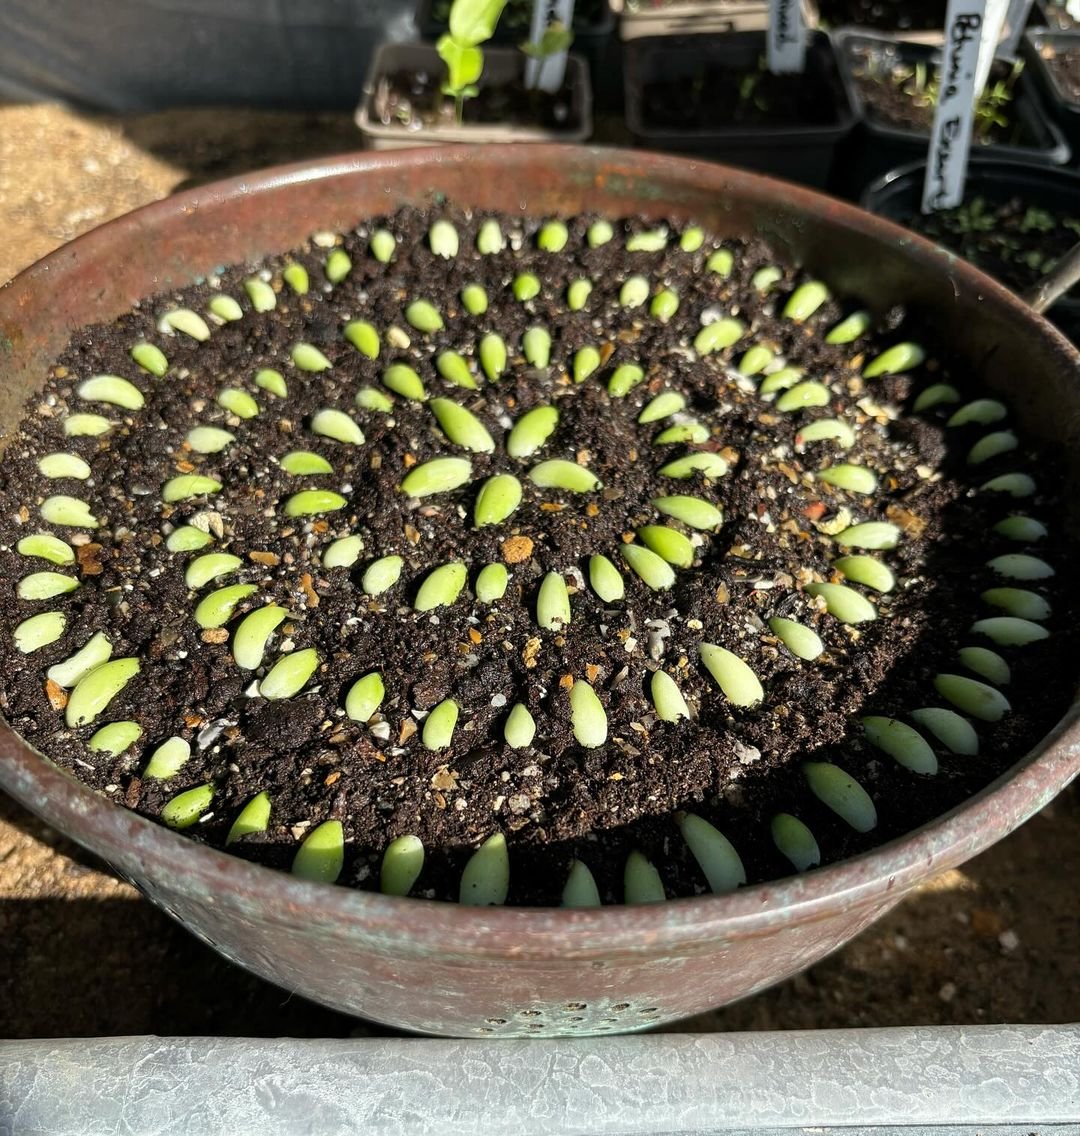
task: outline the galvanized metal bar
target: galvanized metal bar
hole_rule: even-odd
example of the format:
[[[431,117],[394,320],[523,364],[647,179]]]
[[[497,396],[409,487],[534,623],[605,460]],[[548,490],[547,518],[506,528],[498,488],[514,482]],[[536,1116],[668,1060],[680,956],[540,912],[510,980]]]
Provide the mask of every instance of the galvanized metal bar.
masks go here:
[[[477,1041],[398,1039],[336,1040],[165,1038],[27,1041],[0,1043],[0,1132],[23,1136],[116,1133],[336,1134],[472,1136],[537,1132],[587,1136],[790,1134],[792,1129],[909,1136],[1080,1132],[1080,1027],[998,1026],[615,1037],[605,1039]]]

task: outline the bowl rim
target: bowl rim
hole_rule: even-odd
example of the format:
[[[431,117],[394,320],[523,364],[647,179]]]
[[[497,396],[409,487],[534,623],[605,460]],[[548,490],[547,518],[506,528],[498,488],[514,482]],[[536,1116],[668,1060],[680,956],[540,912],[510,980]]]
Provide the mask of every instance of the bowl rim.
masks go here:
[[[67,834],[63,823],[94,815],[96,830],[87,845],[126,875],[167,871],[172,887],[220,908],[236,908],[254,920],[292,922],[300,914],[308,924],[403,939],[402,950],[412,953],[428,949],[531,958],[566,958],[648,953],[657,943],[715,946],[715,940],[762,937],[783,923],[824,921],[840,905],[847,910],[867,907],[892,892],[897,898],[930,873],[954,866],[997,841],[1035,813],[1080,774],[1080,702],[1075,702],[1048,735],[990,784],[938,818],[856,856],[804,873],[745,887],[725,895],[708,894],[644,906],[609,905],[593,909],[506,907],[478,908],[305,881],[196,842],[100,796],[38,752],[0,719],[0,788]],[[556,168],[585,167],[597,178],[627,170],[643,178],[711,184],[787,208],[815,209],[849,230],[902,245],[907,255],[1003,310],[1024,307],[1015,295],[991,278],[918,235],[851,205],[802,187],[722,166],[647,152],[548,144],[498,145],[496,161],[504,172],[539,157]],[[383,153],[362,152],[278,166],[189,189],[144,206],[93,229],[32,264],[0,290],[0,331],[6,318],[17,319],[20,287],[44,274],[60,279],[89,250],[144,236],[166,217],[197,214],[201,208],[228,208],[237,201],[309,181],[376,175],[380,169],[475,160],[476,147],[433,147]],[[1029,313],[1064,358],[1080,364],[1077,350],[1042,318]]]

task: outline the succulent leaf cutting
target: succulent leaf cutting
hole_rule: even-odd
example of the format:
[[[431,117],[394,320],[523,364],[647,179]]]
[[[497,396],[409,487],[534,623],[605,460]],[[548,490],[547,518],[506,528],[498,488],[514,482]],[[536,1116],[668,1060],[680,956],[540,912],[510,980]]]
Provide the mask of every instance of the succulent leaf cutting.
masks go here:
[[[898,329],[754,241],[723,241],[680,219],[470,216],[447,205],[398,213],[142,304],[111,327],[75,336],[2,458],[0,543],[9,598],[2,630],[6,714],[18,731],[99,791],[178,830],[309,879],[477,904],[656,902],[811,868],[915,825],[1001,771],[1019,735],[1034,740],[1040,719],[1025,705],[1033,688],[1053,686],[1054,626],[1068,611],[1052,487],[1002,401],[980,390],[905,321]]]

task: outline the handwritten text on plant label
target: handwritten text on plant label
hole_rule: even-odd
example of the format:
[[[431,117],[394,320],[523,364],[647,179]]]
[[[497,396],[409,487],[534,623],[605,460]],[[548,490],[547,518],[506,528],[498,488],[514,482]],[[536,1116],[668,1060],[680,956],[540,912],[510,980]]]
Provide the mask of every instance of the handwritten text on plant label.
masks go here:
[[[967,164],[970,150],[980,69],[980,51],[993,52],[1004,11],[1002,0],[991,0],[997,29],[992,37],[984,35],[988,13],[986,0],[949,0],[946,16],[944,47],[922,199],[922,211],[928,212],[955,207],[962,203]]]
[[[789,73],[802,72],[804,68],[806,37],[801,4],[801,0],[769,0],[769,8],[767,32],[767,68],[774,73]]]

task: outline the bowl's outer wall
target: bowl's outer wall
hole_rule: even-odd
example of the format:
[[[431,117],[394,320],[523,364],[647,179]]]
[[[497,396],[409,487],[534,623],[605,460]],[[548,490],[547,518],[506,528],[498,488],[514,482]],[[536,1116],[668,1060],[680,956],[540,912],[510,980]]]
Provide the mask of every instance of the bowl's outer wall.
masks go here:
[[[426,1033],[543,1035],[625,1029],[664,1022],[737,999],[792,974],[848,940],[928,876],[976,854],[1038,810],[1080,771],[1076,708],[1055,732],[999,781],[949,815],[879,849],[833,867],[735,893],[646,907],[569,911],[460,908],[307,883],[203,847],[97,797],[0,726],[0,786],[57,828],[105,858],[149,896],[230,958],[293,991],[334,1007]],[[256,259],[301,243],[316,229],[348,229],[367,216],[445,196],[458,205],[556,216],[591,210],[699,223],[721,236],[759,234],[832,285],[883,310],[903,300],[984,373],[988,385],[1007,394],[1024,428],[1065,453],[1074,485],[1080,456],[1080,397],[1075,350],[1011,294],[965,263],[878,218],[800,188],[712,165],[647,154],[545,146],[503,146],[356,156],[259,174],[188,192],[122,218],[57,251],[0,291],[0,430],[6,436],[75,328],[112,319],[147,294],[183,287],[221,264]]]

